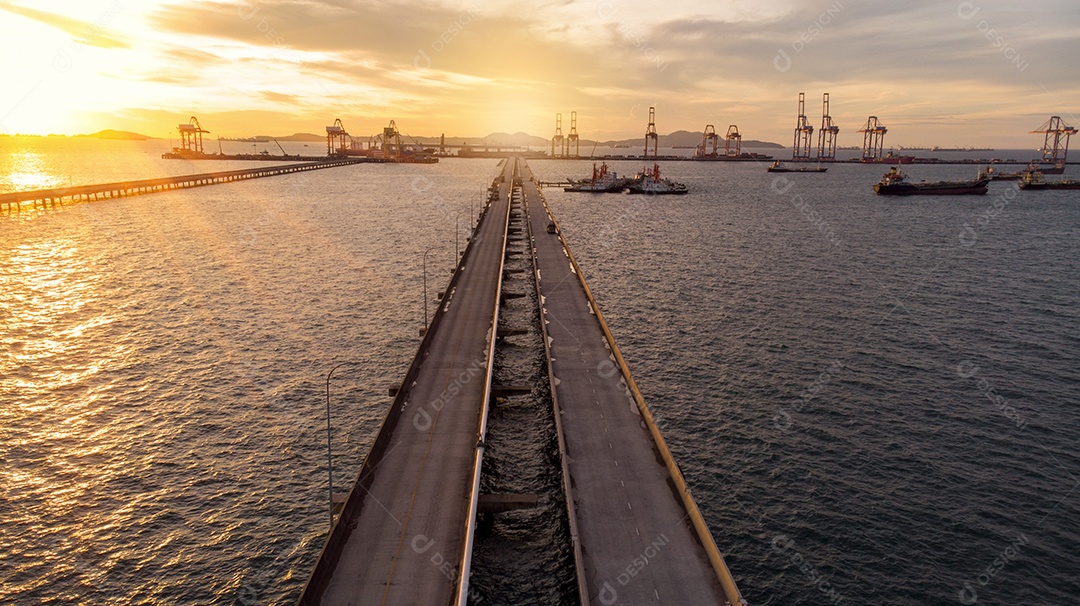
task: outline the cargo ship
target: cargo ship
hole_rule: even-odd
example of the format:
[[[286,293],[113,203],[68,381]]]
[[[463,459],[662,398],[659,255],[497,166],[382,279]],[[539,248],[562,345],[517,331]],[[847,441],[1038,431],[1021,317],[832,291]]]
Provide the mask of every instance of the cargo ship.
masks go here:
[[[1080,180],[1069,180],[1047,181],[1042,178],[1042,173],[1036,171],[1027,173],[1018,185],[1021,189],[1030,190],[1073,190],[1080,189]]]
[[[862,158],[859,162],[866,164],[888,164],[892,165],[899,164],[910,164],[914,162],[916,156],[902,156],[894,155],[892,151],[888,151],[885,156],[878,158]]]
[[[896,195],[900,196],[917,195],[978,195],[987,194],[989,179],[980,172],[978,179],[971,181],[965,181],[911,182],[898,166],[890,169],[879,182],[873,185],[874,191],[880,195]]]

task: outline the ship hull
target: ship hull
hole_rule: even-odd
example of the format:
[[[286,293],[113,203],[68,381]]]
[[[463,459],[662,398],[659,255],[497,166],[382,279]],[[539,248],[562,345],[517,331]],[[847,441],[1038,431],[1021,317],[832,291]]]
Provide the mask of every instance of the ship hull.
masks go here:
[[[880,195],[908,196],[915,195],[982,195],[987,193],[989,179],[982,179],[977,181],[957,183],[892,183],[888,184],[878,183],[873,186],[875,192]]]
[[[1026,190],[1076,190],[1080,189],[1080,181],[1063,181],[1059,182],[1038,182],[1034,183],[1026,182],[1020,182],[1019,187]]]

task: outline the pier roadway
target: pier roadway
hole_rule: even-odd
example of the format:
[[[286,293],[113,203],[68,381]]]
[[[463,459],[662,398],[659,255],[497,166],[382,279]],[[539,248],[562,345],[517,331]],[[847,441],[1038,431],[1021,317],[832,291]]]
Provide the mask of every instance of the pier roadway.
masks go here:
[[[575,524],[586,593],[591,604],[677,604],[684,605],[741,604],[741,597],[638,390],[561,233],[548,233],[548,223],[553,220],[528,167],[519,165],[532,238],[543,322],[550,360],[552,391],[561,421],[567,467],[572,487],[571,524]]]
[[[515,162],[511,159],[504,165],[497,198],[491,201],[462,259],[409,371],[300,599],[301,604],[350,605],[453,605],[475,501],[474,475],[483,409],[489,395],[491,338],[498,305],[509,215],[509,196]]]

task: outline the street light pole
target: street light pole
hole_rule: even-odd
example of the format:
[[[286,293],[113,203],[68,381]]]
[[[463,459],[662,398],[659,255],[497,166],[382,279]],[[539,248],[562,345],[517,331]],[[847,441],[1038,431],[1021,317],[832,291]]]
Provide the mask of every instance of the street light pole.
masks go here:
[[[327,444],[329,507],[330,531],[333,531],[334,519],[334,512],[332,470],[331,422],[330,391],[330,382],[332,374],[339,368],[346,365],[359,364],[359,362],[346,361],[338,364],[329,371],[326,378],[326,409],[327,431]]]
[[[459,224],[460,210],[455,215],[455,254],[454,265],[455,269],[457,268],[460,256],[459,245]]]
[[[428,304],[426,285],[426,258],[429,253],[438,247],[430,247],[423,253],[423,301],[424,323],[425,331],[428,326],[428,319],[427,302]]]

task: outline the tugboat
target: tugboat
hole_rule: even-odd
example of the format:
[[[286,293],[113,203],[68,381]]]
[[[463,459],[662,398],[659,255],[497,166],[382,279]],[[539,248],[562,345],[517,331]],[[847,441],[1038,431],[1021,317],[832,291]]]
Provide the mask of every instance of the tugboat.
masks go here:
[[[655,163],[653,169],[650,171],[645,168],[638,174],[630,184],[627,191],[632,194],[671,195],[682,195],[688,192],[686,185],[665,178],[661,178],[659,165]]]
[[[873,185],[874,191],[880,195],[977,195],[987,194],[989,179],[981,172],[976,180],[970,181],[911,182],[898,166],[892,168],[882,177],[881,181]]]
[[[1080,189],[1080,181],[1074,180],[1047,181],[1043,179],[1041,171],[1032,171],[1025,174],[1018,185],[1021,189],[1030,190],[1071,190]]]
[[[569,185],[563,189],[567,192],[591,192],[595,193],[612,192],[622,192],[630,183],[630,179],[618,177],[617,173],[609,170],[605,161],[598,169],[594,162],[592,178],[578,180],[568,179]]]
[[[823,173],[827,171],[828,167],[801,167],[793,168],[784,164],[779,160],[777,160],[767,168],[767,172],[774,172],[787,173],[791,172],[810,173]]]

